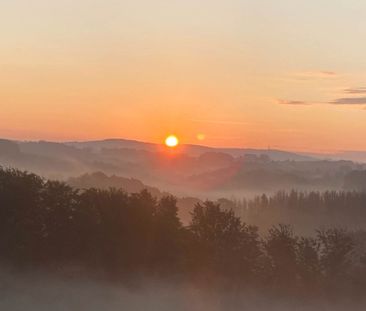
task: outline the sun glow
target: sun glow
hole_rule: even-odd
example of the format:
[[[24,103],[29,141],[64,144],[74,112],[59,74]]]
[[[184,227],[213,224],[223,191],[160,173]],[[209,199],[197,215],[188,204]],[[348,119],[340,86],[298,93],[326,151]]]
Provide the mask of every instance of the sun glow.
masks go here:
[[[174,148],[174,147],[178,146],[179,142],[179,139],[174,135],[169,135],[165,140],[165,144],[167,147]]]
[[[202,141],[205,140],[206,136],[206,135],[202,133],[198,133],[200,134],[196,134],[198,135],[196,136],[198,140]]]

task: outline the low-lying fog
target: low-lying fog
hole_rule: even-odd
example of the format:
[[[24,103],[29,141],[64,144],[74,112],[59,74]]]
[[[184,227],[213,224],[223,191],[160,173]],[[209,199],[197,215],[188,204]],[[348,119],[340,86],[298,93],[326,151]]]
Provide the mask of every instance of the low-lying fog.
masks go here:
[[[134,311],[150,310],[155,311],[201,311],[205,310],[216,311],[226,310],[275,311],[329,311],[364,310],[363,304],[353,301],[313,301],[289,300],[271,297],[265,297],[258,293],[239,294],[235,291],[226,291],[193,285],[176,285],[169,283],[146,281],[143,286],[133,285],[126,287],[115,284],[86,280],[77,280],[63,277],[59,278],[34,274],[19,275],[2,271],[0,275],[1,279],[0,284],[0,309],[11,311],[79,311],[83,310],[92,311],[106,310],[111,311],[123,310]]]

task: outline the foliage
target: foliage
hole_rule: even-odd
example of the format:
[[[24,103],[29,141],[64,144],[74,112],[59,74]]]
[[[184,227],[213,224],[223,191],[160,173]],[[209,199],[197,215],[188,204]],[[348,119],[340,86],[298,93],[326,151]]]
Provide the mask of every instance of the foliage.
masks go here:
[[[76,190],[61,182],[45,180],[33,174],[10,169],[0,169],[0,259],[5,263],[20,267],[62,268],[76,266],[90,273],[100,271],[110,278],[121,280],[127,278],[145,276],[225,280],[234,286],[244,286],[274,291],[319,294],[333,288],[332,284],[337,284],[337,288],[351,288],[366,283],[359,278],[366,273],[361,259],[355,267],[353,255],[356,247],[355,235],[343,229],[336,228],[318,231],[315,237],[296,236],[291,226],[282,224],[272,227],[264,237],[259,236],[258,227],[245,224],[231,209],[221,208],[219,204],[209,201],[197,204],[192,213],[192,220],[189,226],[184,227],[177,216],[178,210],[175,197],[167,196],[158,200],[145,190],[130,195],[119,189],[100,190],[96,189]],[[337,205],[339,200],[355,200],[357,194],[337,196],[325,193],[323,196],[312,195],[305,199],[317,205],[323,200],[331,200]],[[258,198],[258,204],[267,205],[280,204],[285,200],[278,195],[272,199],[265,196]],[[293,193],[285,199],[295,206],[306,200],[299,194]],[[359,240],[366,235],[357,234]],[[359,287],[355,292],[362,292]]]

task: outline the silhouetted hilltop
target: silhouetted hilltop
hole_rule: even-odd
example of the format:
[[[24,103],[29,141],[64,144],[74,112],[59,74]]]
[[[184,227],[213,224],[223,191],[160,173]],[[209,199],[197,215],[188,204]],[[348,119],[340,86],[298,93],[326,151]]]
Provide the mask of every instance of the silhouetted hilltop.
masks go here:
[[[143,184],[162,189],[181,196],[214,197],[236,195],[238,191],[256,194],[266,191],[274,191],[293,188],[305,190],[328,189],[338,190],[343,188],[345,182],[344,178],[349,172],[366,169],[366,165],[342,160],[333,161],[319,160],[284,151],[228,148],[215,148],[191,145],[183,145],[172,152],[167,152],[166,148],[161,145],[128,140],[112,139],[113,140],[61,143],[41,141],[35,142],[0,140],[0,165],[7,167],[13,167],[34,172],[48,178],[54,178],[62,180],[96,172],[100,172],[108,176],[124,176],[122,178],[139,180]]]
[[[81,176],[69,178],[67,181],[68,184],[75,188],[82,189],[99,188],[97,189],[111,189],[109,188],[121,189],[129,193],[136,193],[145,190],[149,191],[153,196],[159,198],[163,196],[163,194],[158,188],[145,185],[145,184],[138,180],[133,178],[126,178],[114,175],[108,176],[101,172],[93,172],[95,173],[85,174]]]
[[[9,140],[1,139],[0,140],[0,156],[3,157],[16,157],[20,155],[20,149],[17,143],[14,142]]]
[[[279,150],[271,149],[230,148],[217,148],[198,145],[187,144],[182,147],[185,153],[197,156],[209,152],[219,152],[231,155],[235,157],[242,156],[246,154],[267,155],[272,159],[276,161],[290,160],[297,161],[301,161],[312,160],[312,157],[291,152]],[[157,151],[161,149],[161,145],[157,144],[135,141],[136,140],[114,139],[105,139],[107,140],[78,142],[67,142],[68,145],[80,148],[92,148],[96,150],[100,150],[104,148],[127,148],[150,151]]]
[[[68,142],[64,144],[79,148],[90,148],[95,150],[108,149],[117,149],[121,148],[132,149],[152,151],[156,151],[158,145],[151,143],[143,142],[134,140],[118,139],[106,139],[104,140],[88,141],[72,142]]]
[[[360,151],[354,150],[356,151],[342,151],[331,153],[299,153],[302,155],[311,157],[319,159],[323,159],[336,161],[341,160],[347,160],[362,163],[366,163],[366,151]]]

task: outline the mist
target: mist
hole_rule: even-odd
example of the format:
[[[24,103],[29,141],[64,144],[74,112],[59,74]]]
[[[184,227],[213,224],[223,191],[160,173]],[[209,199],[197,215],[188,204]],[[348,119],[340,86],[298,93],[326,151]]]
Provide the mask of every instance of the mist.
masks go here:
[[[115,311],[119,310],[140,311],[144,310],[161,311],[175,310],[180,311],[199,311],[208,310],[219,311],[223,310],[280,311],[286,310],[313,311],[327,311],[364,310],[364,300],[354,301],[336,298],[328,299],[309,299],[289,297],[269,296],[260,292],[246,291],[238,291],[237,289],[225,290],[217,286],[198,284],[184,284],[160,281],[146,280],[139,284],[131,284],[127,287],[119,284],[92,280],[86,278],[78,277],[47,275],[44,271],[15,273],[2,269],[0,274],[1,280],[0,309],[5,310],[30,311],[41,311],[88,310],[93,311],[106,310]]]
[[[141,311],[351,311],[366,310],[366,93],[365,72],[366,1],[356,0],[333,1],[153,0],[0,0],[0,310],[9,311]]]
[[[0,253],[1,307],[11,310],[98,310],[102,309],[153,310],[240,310],[244,308],[251,310],[359,310],[364,302],[363,292],[366,281],[366,228],[357,228],[357,223],[364,224],[366,215],[362,208],[366,201],[365,192],[280,192],[272,196],[262,195],[246,201],[237,202],[224,199],[213,201],[196,201],[186,224],[179,217],[178,199],[171,195],[158,192],[159,197],[154,197],[147,189],[132,194],[117,188],[102,189],[94,188],[76,189],[64,182],[48,180],[34,174],[14,169],[0,169]],[[238,208],[243,208],[246,214],[238,215]],[[280,223],[286,218],[287,224]]]

